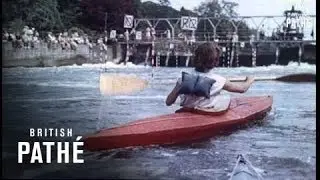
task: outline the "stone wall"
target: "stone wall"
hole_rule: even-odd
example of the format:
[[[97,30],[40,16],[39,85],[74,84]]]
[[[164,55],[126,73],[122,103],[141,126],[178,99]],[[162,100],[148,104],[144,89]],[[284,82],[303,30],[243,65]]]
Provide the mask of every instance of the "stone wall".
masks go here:
[[[121,49],[116,45],[111,46],[110,44],[108,47],[107,55],[106,57],[106,52],[97,47],[93,47],[91,51],[88,46],[83,44],[79,45],[76,50],[63,50],[59,47],[53,48],[48,48],[47,43],[39,43],[36,47],[28,49],[22,48],[13,48],[11,42],[2,42],[2,67],[15,67],[19,66],[28,67],[47,67],[56,66],[73,65],[75,64],[80,65],[86,63],[92,63],[90,64],[98,63],[102,63],[106,61],[105,57],[109,61],[117,62],[119,58],[121,53]],[[117,53],[114,56],[113,53]]]

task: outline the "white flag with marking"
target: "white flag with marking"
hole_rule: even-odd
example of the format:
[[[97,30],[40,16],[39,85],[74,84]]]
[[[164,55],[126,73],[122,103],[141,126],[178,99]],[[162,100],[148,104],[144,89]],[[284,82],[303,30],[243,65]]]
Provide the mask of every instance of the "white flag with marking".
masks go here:
[[[196,30],[198,25],[198,19],[197,17],[183,16],[181,18],[181,28],[185,30]]]
[[[134,16],[130,15],[125,15],[124,18],[124,28],[132,28],[133,26],[133,24]]]

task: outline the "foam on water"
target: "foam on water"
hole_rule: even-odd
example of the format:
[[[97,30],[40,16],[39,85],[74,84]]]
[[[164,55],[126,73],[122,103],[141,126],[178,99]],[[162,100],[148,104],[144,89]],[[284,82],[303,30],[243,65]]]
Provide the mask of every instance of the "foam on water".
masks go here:
[[[133,96],[127,95],[128,96],[122,95],[124,96],[115,96],[112,98],[117,99],[164,99],[167,97],[162,95],[148,96],[144,95],[140,96],[135,96],[137,95]]]
[[[136,65],[131,62],[128,62],[125,66],[124,63],[117,64],[112,62],[107,62],[105,63],[94,64],[90,64],[76,65],[76,64],[68,66],[52,67],[23,67],[5,68],[2,69],[6,70],[10,69],[13,70],[36,70],[57,69],[77,69],[82,68],[86,69],[99,68],[145,68],[152,69],[152,67],[148,66],[140,65]],[[268,71],[285,69],[289,69],[310,70],[316,70],[316,65],[313,64],[303,63],[298,64],[298,62],[292,62],[292,61],[287,64],[289,65],[277,65],[273,64],[268,66],[248,67],[242,67],[244,66],[238,67],[234,67],[231,69],[236,69],[240,71],[262,71],[260,70]],[[226,67],[220,67],[216,69],[222,70],[229,69],[230,71],[230,68]]]
[[[57,87],[74,88],[100,88],[95,84],[91,84],[83,82],[68,82],[64,81],[64,82],[57,81],[57,82],[52,81],[49,83],[50,82],[45,82],[27,81],[5,81],[7,82],[2,82],[3,85],[19,85],[34,86],[51,87]]]
[[[49,102],[58,101],[73,101],[90,100],[94,100],[97,98],[87,97],[68,97],[66,98],[45,98],[37,99],[33,98],[29,99],[25,99],[9,98],[3,99],[4,101],[17,102],[46,102],[51,101]]]

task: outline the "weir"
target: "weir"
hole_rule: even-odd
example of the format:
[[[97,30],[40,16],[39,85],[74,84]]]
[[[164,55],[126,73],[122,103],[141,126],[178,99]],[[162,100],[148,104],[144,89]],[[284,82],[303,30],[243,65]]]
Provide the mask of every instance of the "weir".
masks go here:
[[[146,52],[145,64],[165,66],[192,66],[193,62],[193,52],[199,44],[206,42],[213,42],[218,43],[222,50],[220,65],[221,67],[255,66],[273,64],[285,64],[289,61],[296,61],[299,63],[304,62],[315,63],[315,48],[316,38],[308,39],[304,38],[304,34],[307,21],[315,21],[315,15],[304,15],[301,11],[293,9],[285,11],[283,16],[243,16],[226,18],[218,17],[198,17],[198,23],[195,30],[183,30],[180,26],[181,22],[181,18],[165,18],[135,19],[133,30],[148,33],[148,31],[144,31],[143,28],[150,28],[156,30],[152,38],[144,36],[139,40],[132,38],[125,42],[119,42],[124,47],[125,45],[137,48],[137,52]],[[270,36],[265,35],[264,22],[271,21],[274,27]],[[228,22],[233,29],[228,29],[224,32],[217,31],[217,27]],[[242,24],[246,21],[253,24],[255,31],[251,32],[247,29],[242,28]],[[314,48],[308,49],[308,53],[314,54],[314,59],[307,59],[305,53],[305,46],[310,46]],[[200,27],[204,25],[209,26],[211,31],[202,31]],[[122,53],[127,52],[127,49],[122,49]],[[254,21],[258,18],[261,21]],[[315,27],[312,27],[312,34]],[[163,28],[166,24],[166,29]]]

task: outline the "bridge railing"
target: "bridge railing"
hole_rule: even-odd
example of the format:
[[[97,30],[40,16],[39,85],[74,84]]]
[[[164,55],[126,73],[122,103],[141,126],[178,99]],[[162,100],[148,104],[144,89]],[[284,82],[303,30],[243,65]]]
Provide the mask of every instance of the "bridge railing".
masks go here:
[[[226,36],[230,33],[236,33],[239,37],[239,39],[249,39],[251,35],[254,35],[258,40],[260,36],[260,32],[265,30],[264,23],[272,21],[270,26],[275,27],[272,29],[279,28],[282,30],[282,26],[286,22],[284,22],[286,17],[283,15],[277,15],[273,16],[241,16],[224,18],[222,17],[198,17],[198,26],[195,31],[195,35],[201,39],[202,37],[205,38],[203,34],[209,34],[211,37]],[[180,33],[189,33],[192,31],[185,31],[180,28],[181,18],[140,18],[133,20],[135,21],[133,29],[137,30],[141,30],[141,27],[152,27],[156,29],[157,36],[161,38],[165,36],[164,33],[167,29],[170,30],[172,40],[178,38]],[[227,30],[219,31],[220,27],[224,23],[228,23],[232,28]],[[309,18],[315,21],[316,15],[306,14],[308,15],[303,15],[304,20]],[[243,22],[248,25],[248,26],[241,26]],[[201,28],[200,25],[207,27],[202,30],[202,26]],[[248,29],[249,25],[254,26]]]

